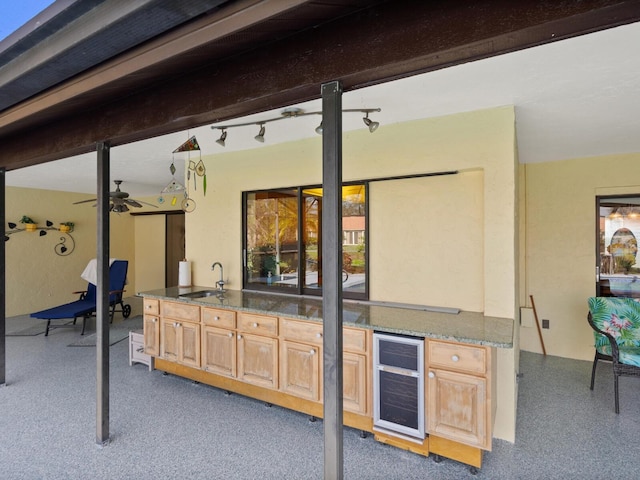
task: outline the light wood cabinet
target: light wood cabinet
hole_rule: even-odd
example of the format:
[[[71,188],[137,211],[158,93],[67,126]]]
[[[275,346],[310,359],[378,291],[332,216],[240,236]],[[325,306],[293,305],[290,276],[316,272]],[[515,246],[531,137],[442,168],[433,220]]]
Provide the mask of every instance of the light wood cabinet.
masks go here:
[[[238,379],[251,384],[274,389],[278,389],[278,359],[279,355],[277,334],[278,330],[278,319],[274,317],[242,313],[237,314],[237,375]]]
[[[321,369],[321,347],[285,340],[281,342],[281,390],[287,393],[314,401],[320,401]]]
[[[316,402],[320,401],[322,372],[322,347],[323,339],[322,334],[323,328],[321,324],[281,318],[280,323],[281,348],[280,355],[280,366],[281,390],[287,393]]]
[[[206,371],[235,378],[237,374],[236,364],[237,366],[237,345],[236,334],[234,330],[224,329],[208,326],[202,326],[202,368]]]
[[[370,366],[370,332],[360,329],[343,327],[343,410],[367,416],[371,412],[372,374],[372,370]]]
[[[203,307],[201,316],[202,322],[202,348],[201,367],[205,371],[234,378],[237,376],[237,357],[236,322],[236,313],[233,311],[216,309]]]
[[[427,343],[427,374],[428,380],[427,425],[429,434],[487,450],[491,449],[493,414],[492,406],[494,402],[492,370],[492,348],[483,346],[430,340]]]
[[[317,402],[322,401],[323,359],[323,328],[322,324],[291,319],[280,318],[281,351],[280,362],[281,391]],[[367,389],[371,383],[367,380],[370,375],[368,368],[367,343],[367,332],[361,329],[355,329],[344,327],[343,335],[343,409],[362,415],[369,413]]]
[[[189,366],[200,368],[201,343],[200,336],[200,307],[174,302],[168,302],[162,301],[160,307],[161,311],[160,354],[162,358]]]
[[[349,411],[359,414],[364,415],[368,414],[368,397],[367,393],[370,382],[366,381],[371,377],[367,365],[367,356],[344,351],[343,356],[343,409]]]
[[[147,355],[156,356],[160,355],[160,328],[159,305],[159,301],[154,299],[144,299],[143,304],[143,342],[144,351]]]

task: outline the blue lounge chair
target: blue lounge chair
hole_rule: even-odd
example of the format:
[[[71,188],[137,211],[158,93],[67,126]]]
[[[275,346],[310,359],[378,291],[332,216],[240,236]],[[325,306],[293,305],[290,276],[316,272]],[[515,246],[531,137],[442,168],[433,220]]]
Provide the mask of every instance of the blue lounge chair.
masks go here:
[[[45,336],[48,336],[49,330],[53,328],[64,327],[73,327],[79,317],[83,319],[81,335],[84,335],[87,319],[95,315],[97,306],[97,297],[96,286],[89,282],[86,291],[78,292],[74,292],[74,294],[81,294],[79,300],[30,314],[30,317],[47,320]],[[112,323],[116,311],[122,312],[124,318],[128,318],[131,312],[131,307],[123,302],[123,296],[127,273],[128,265],[128,261],[120,260],[116,260],[111,265],[109,271],[109,305],[111,309],[110,316],[110,320]],[[52,320],[61,320],[64,319],[73,319],[73,324],[55,325],[50,324]],[[117,305],[121,305],[121,310],[116,310]]]

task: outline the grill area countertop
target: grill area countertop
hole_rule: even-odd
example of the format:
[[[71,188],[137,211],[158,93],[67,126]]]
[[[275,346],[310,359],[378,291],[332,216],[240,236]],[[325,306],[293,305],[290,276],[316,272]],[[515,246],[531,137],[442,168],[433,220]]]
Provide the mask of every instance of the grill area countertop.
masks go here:
[[[513,348],[514,319],[486,316],[481,312],[460,311],[457,313],[448,313],[432,307],[424,306],[399,306],[374,302],[343,300],[343,325],[352,326],[384,332],[426,337],[503,348]],[[139,297],[172,300],[203,306],[322,322],[322,298],[303,296],[229,290],[218,292],[209,287],[193,286],[191,287],[174,287],[137,293]],[[187,296],[196,292],[208,292],[209,296],[195,297]]]

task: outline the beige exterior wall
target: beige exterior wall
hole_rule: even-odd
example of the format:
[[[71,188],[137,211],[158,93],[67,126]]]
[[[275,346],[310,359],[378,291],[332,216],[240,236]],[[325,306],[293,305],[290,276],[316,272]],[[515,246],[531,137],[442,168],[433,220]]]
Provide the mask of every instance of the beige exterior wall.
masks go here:
[[[516,202],[518,188],[513,107],[506,107],[380,127],[373,135],[364,129],[346,133],[343,139],[343,177],[345,181],[460,170],[457,176],[372,183],[370,195],[370,275],[372,299],[423,304],[457,306],[499,317],[515,318],[518,310],[516,263],[518,242]],[[317,138],[245,151],[203,156],[207,171],[207,196],[200,190],[190,192],[197,204],[196,210],[186,216],[186,254],[192,265],[194,284],[213,287],[215,280],[209,268],[215,260],[223,263],[228,289],[240,289],[242,285],[242,224],[241,193],[248,190],[321,183],[321,138]],[[494,436],[514,441],[515,435],[516,383],[516,349],[498,349],[498,410]],[[460,233],[459,248],[452,242],[442,242],[442,236],[450,237]],[[396,211],[403,203],[405,211],[400,215]],[[405,208],[408,200],[415,208]],[[446,255],[435,255],[440,248]],[[395,246],[394,255],[387,254]],[[393,228],[386,227],[393,220]],[[419,265],[420,271],[411,268]],[[468,273],[470,278],[460,278]]]
[[[533,295],[539,319],[550,319],[550,328],[542,330],[547,354],[564,357],[587,360],[593,360],[593,334],[587,322],[587,297],[595,295],[595,229],[596,225],[595,206],[595,195],[610,195],[640,192],[640,154],[626,154],[525,165],[523,176],[525,185],[524,202],[521,206],[525,216],[525,252],[522,256],[524,277],[521,294],[523,304]],[[534,326],[520,328],[522,350],[542,352],[537,330]]]

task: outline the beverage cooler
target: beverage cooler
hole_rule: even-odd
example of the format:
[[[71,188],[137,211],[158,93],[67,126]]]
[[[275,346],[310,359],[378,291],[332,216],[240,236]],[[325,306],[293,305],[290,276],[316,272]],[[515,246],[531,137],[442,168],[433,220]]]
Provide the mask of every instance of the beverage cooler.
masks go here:
[[[374,396],[374,430],[395,434],[403,437],[407,436],[421,441],[425,439],[424,370],[424,339],[422,338],[375,332],[373,336],[374,340],[374,376],[373,380]]]

